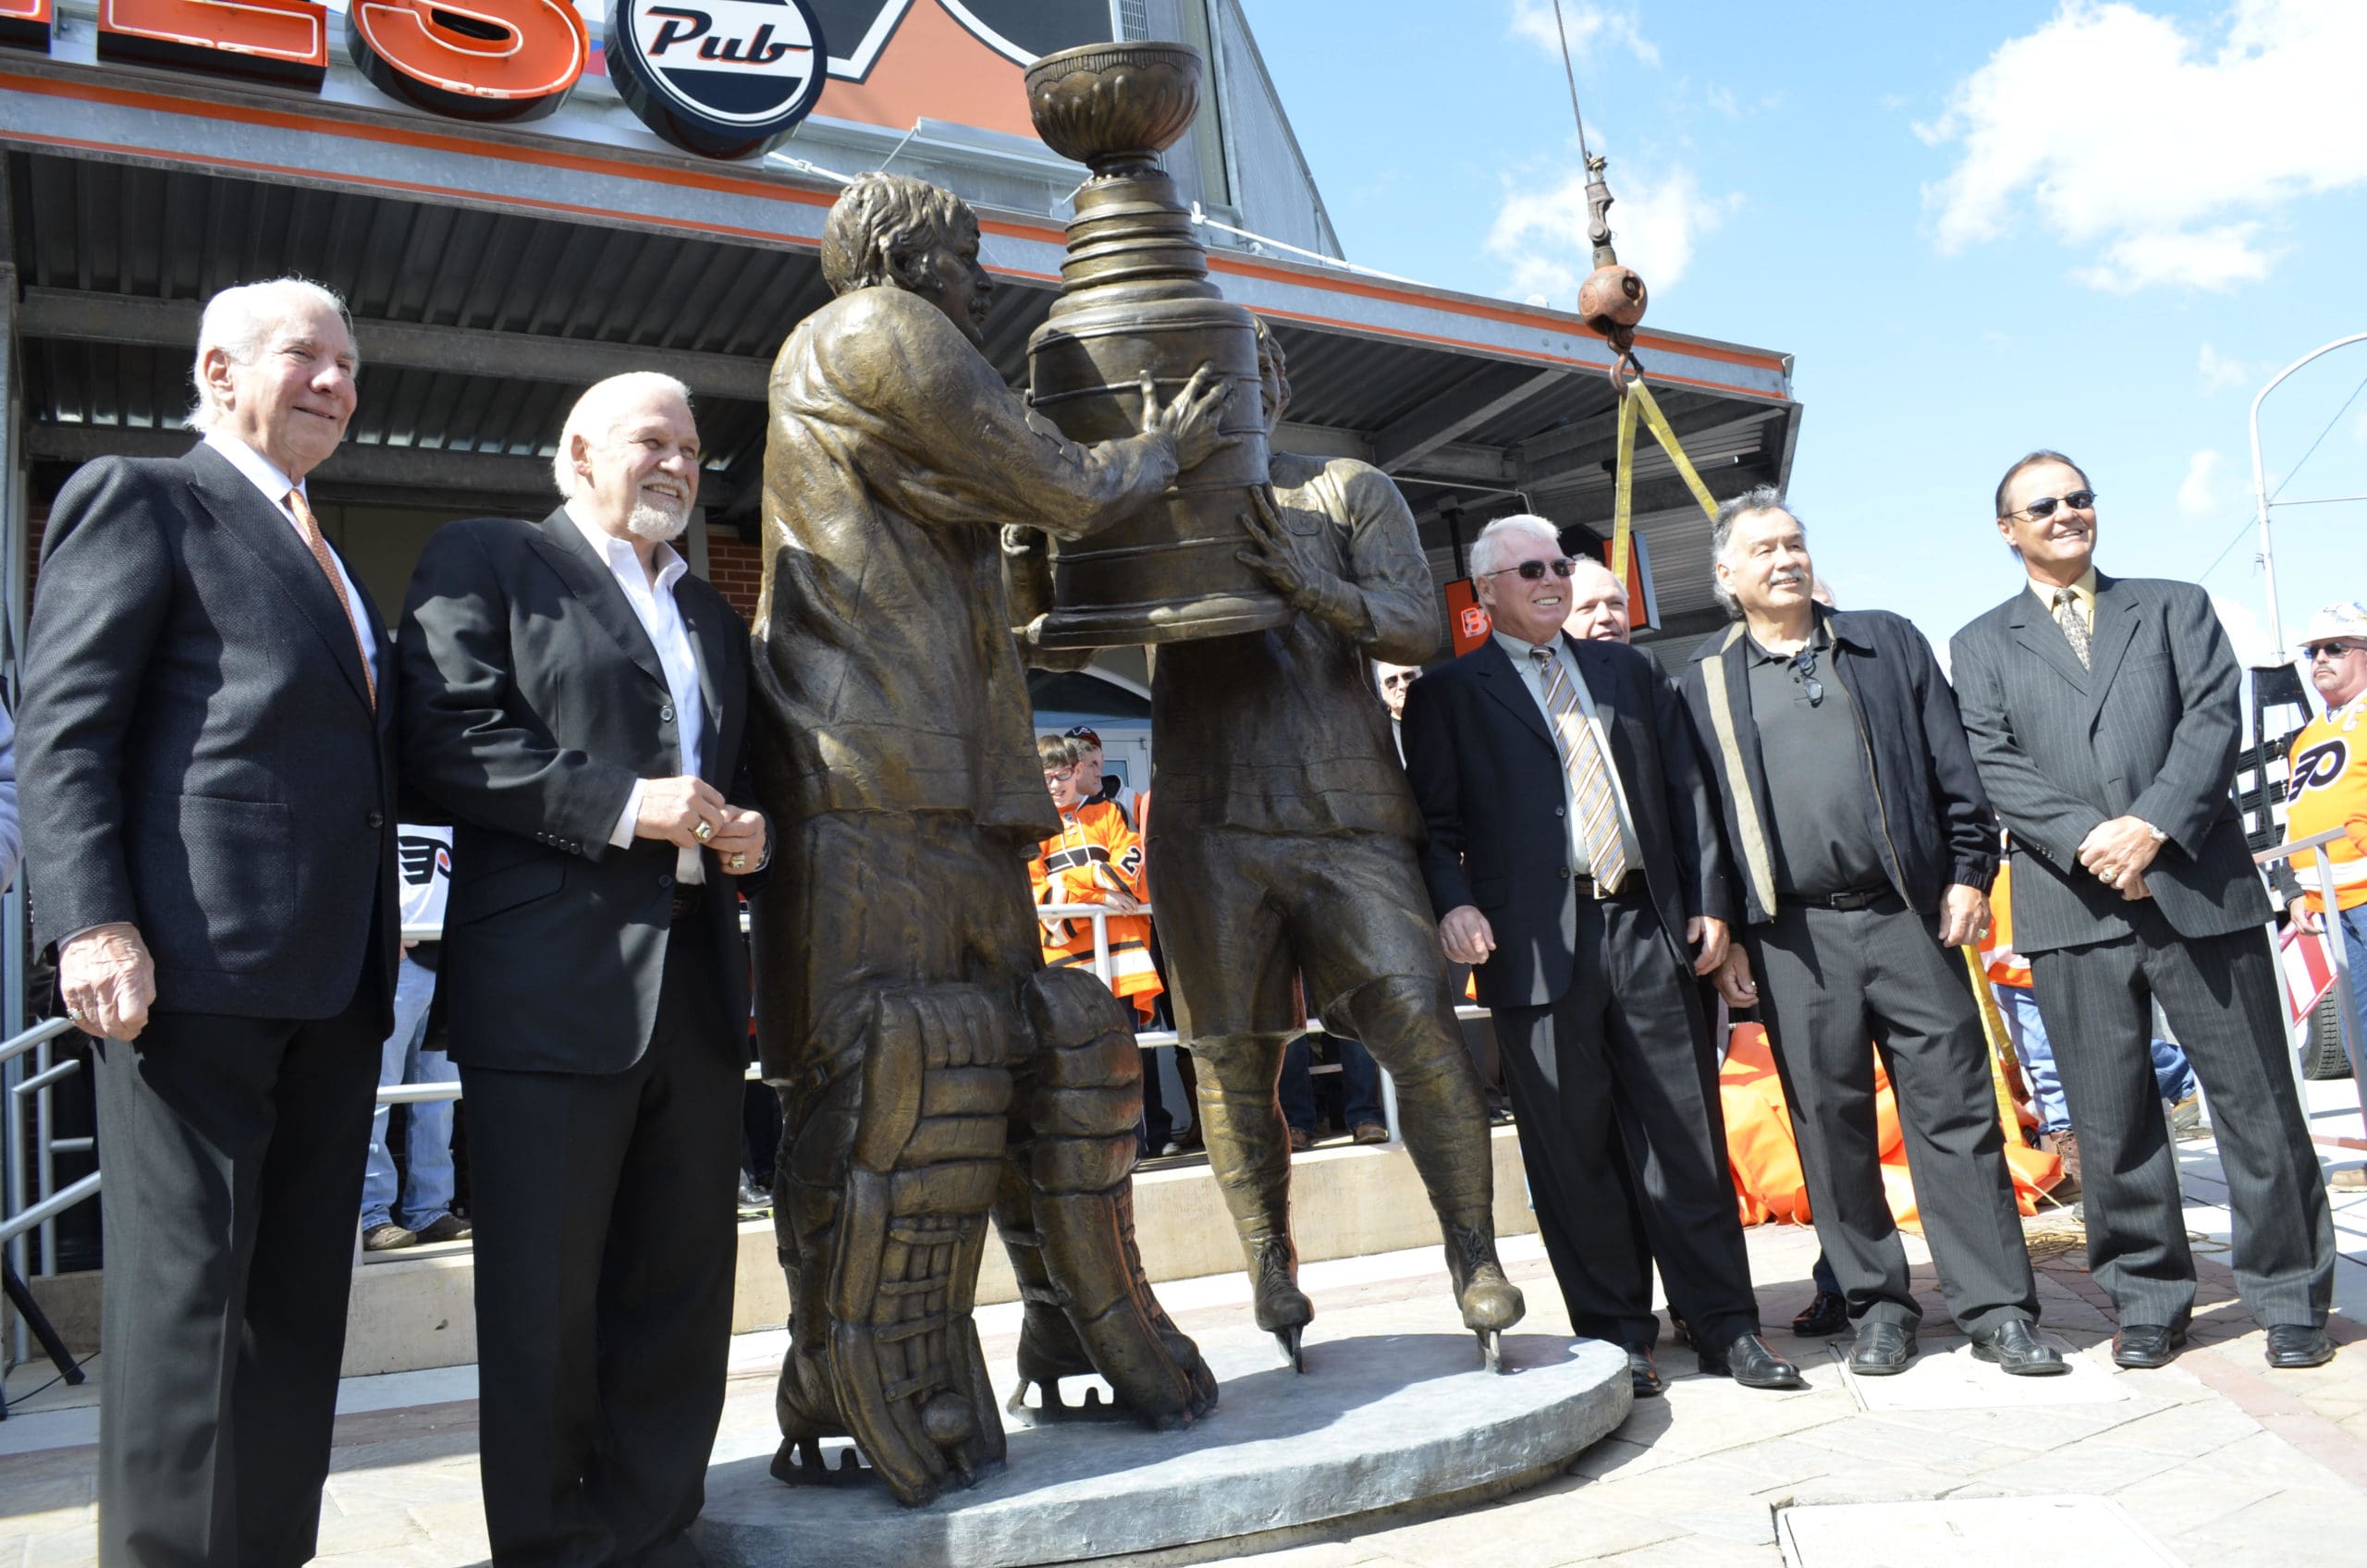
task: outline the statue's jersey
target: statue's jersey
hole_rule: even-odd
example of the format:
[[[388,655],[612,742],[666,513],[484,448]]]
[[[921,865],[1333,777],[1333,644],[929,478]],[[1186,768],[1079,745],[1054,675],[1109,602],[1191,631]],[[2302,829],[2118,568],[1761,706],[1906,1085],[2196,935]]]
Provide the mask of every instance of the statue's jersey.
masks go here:
[[[1153,687],[1154,777],[1162,833],[1221,827],[1287,835],[1368,832],[1417,839],[1422,830],[1367,658],[1418,665],[1435,651],[1441,635],[1432,583],[1412,514],[1392,481],[1361,460],[1275,454],[1269,469],[1284,526],[1360,602],[1365,635],[1355,639],[1304,611],[1281,628],[1238,636],[1176,643],[1155,649]]]
[[[2348,828],[2348,835],[2325,845],[2340,910],[2367,904],[2367,697],[2315,718],[2295,736],[2288,752],[2287,838],[2297,841],[2336,828]],[[2314,856],[2305,853],[2292,860],[2293,870],[2306,888],[2307,906],[2316,912],[2324,909]]]
[[[998,529],[1021,522],[1073,539],[1155,497],[1176,477],[1171,438],[1144,435],[1085,447],[1030,425],[1024,403],[951,322],[923,299],[881,286],[840,296],[808,317],[791,333],[773,368],[765,484],[766,582],[756,619],[755,688],[771,721],[763,769],[770,809],[799,820],[823,812],[950,812],[1041,839],[1059,826],[1041,781],[1024,670],[1010,628]]]

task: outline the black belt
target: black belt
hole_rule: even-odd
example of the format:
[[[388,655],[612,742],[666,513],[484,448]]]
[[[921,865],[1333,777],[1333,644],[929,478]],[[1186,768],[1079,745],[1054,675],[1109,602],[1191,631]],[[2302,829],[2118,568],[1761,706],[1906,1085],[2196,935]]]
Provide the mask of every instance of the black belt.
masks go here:
[[[1644,878],[1640,873],[1629,871],[1618,888],[1608,894],[1599,892],[1599,885],[1592,874],[1581,873],[1570,874],[1569,877],[1578,897],[1588,899],[1601,897],[1619,897],[1641,891],[1644,886]]]
[[[1879,909],[1885,901],[1903,907],[1903,902],[1893,887],[1885,884],[1873,887],[1851,889],[1826,895],[1783,894],[1778,901],[1785,905],[1836,912]]]
[[[674,888],[671,901],[671,920],[678,924],[697,915],[704,907],[705,889],[703,884],[686,884],[677,883]]]

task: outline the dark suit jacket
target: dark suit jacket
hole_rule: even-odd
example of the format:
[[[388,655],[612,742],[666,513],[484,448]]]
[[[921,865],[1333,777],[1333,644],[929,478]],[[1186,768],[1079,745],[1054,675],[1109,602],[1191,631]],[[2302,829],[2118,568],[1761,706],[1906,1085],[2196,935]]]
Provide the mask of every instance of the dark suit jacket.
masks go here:
[[[1497,940],[1496,952],[1474,971],[1479,1002],[1490,1008],[1549,1004],[1567,989],[1573,972],[1576,935],[1562,767],[1550,729],[1507,654],[1492,638],[1473,651],[1411,685],[1402,725],[1407,773],[1429,831],[1421,864],[1438,913],[1470,903],[1488,917]],[[1648,655],[1624,645],[1565,637],[1604,724],[1638,839],[1650,900],[1676,951],[1690,963],[1682,935],[1689,918],[1705,915],[1733,923],[1736,911],[1728,861],[1687,717],[1675,687]]]
[[[1848,692],[1880,813],[1878,848],[1888,877],[1908,906],[1927,915],[1938,912],[1946,886],[1961,884],[1988,891],[1999,855],[1996,821],[1982,791],[1948,683],[1922,634],[1902,617],[1884,611],[1839,612],[1815,606],[1832,639],[1824,677]],[[1773,921],[1778,904],[1769,790],[1749,692],[1750,646],[1744,625],[1737,622],[1703,642],[1688,662],[1682,685],[1699,741],[1718,783],[1727,842],[1737,863],[1747,918],[1752,925]]]
[[[92,925],[134,923],[156,962],[157,1010],[296,1021],[336,1016],[374,986],[381,1029],[389,1029],[399,928],[395,876],[394,681],[386,670],[374,716],[352,630],[327,580],[285,517],[227,460],[202,444],[179,459],[96,459],[72,475],[51,511],[24,666],[18,739],[21,796],[36,942],[43,950]],[[359,580],[355,616],[382,626]]]
[[[404,680],[403,758],[408,782],[452,815],[456,836],[438,983],[455,1061],[520,1071],[614,1073],[633,1065],[652,1039],[669,937],[677,847],[645,839],[618,849],[607,842],[636,780],[682,772],[671,696],[656,650],[609,570],[561,508],[538,524],[487,518],[451,523],[429,539],[410,586],[399,644]],[[746,627],[710,583],[686,574],[673,591],[698,662],[705,710],[704,778],[744,804],[748,659]],[[714,1010],[705,1031],[734,1056],[744,1055],[749,985],[731,877],[707,851],[705,910],[719,970],[699,995]]]
[[[2026,587],[1960,631],[1951,643],[1957,702],[1986,792],[2013,839],[2016,947],[2028,953],[2112,939],[2129,931],[2129,903],[2079,865],[2077,847],[2094,826],[2122,815],[2140,816],[2168,835],[2145,876],[2159,912],[2180,935],[2191,937],[2257,928],[2272,915],[2230,792],[2239,732],[2239,669],[2205,593],[2193,583],[2157,580],[2118,580],[2099,573],[2091,668],[2084,669],[2044,606]]]

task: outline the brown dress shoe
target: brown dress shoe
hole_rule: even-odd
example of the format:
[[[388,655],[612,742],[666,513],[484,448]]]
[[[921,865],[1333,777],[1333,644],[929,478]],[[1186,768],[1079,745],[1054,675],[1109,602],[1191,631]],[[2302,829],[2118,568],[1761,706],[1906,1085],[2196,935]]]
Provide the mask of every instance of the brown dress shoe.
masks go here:
[[[424,1243],[440,1243],[469,1238],[472,1233],[472,1226],[468,1219],[448,1212],[416,1231],[418,1241]]]
[[[1390,1136],[1389,1131],[1385,1125],[1376,1122],[1360,1122],[1352,1129],[1352,1142],[1356,1145],[1370,1145],[1387,1144]]]
[[[1290,1147],[1294,1153],[1306,1152],[1311,1148],[1314,1141],[1312,1133],[1305,1130],[1294,1127],[1289,1130]]]

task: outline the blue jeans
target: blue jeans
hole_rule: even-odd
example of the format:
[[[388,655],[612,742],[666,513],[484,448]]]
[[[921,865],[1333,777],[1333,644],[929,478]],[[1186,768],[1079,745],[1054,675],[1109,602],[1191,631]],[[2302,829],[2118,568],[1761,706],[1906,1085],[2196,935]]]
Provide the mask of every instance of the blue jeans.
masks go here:
[[[1343,1079],[1343,1117],[1349,1129],[1367,1123],[1384,1124],[1376,1066],[1367,1049],[1359,1042],[1332,1035]],[[1318,1119],[1311,1073],[1313,1035],[1302,1035],[1287,1046],[1278,1095],[1289,1127],[1313,1135]]]
[[[2367,904],[2343,911],[2339,914],[2351,985],[2354,1011],[2352,1040],[2367,1047]]]
[[[420,1101],[408,1106],[407,1186],[402,1204],[405,1225],[417,1231],[448,1214],[454,1194],[454,1166],[450,1151],[454,1101]],[[460,1074],[444,1051],[423,1048],[435,975],[405,955],[399,968],[393,1031],[383,1044],[379,1085],[457,1083]],[[397,1194],[397,1171],[386,1139],[391,1108],[380,1105],[374,1117],[362,1193],[362,1224],[364,1230],[390,1221]]]
[[[1993,986],[2008,1035],[2024,1067],[2036,1105],[2042,1133],[2053,1134],[2069,1131],[2071,1124],[2054,1057],[2031,987]],[[2195,1078],[2182,1048],[2173,1041],[2156,1038],[2151,1043],[2152,1060],[2161,1098],[2180,1102],[2195,1090]]]

